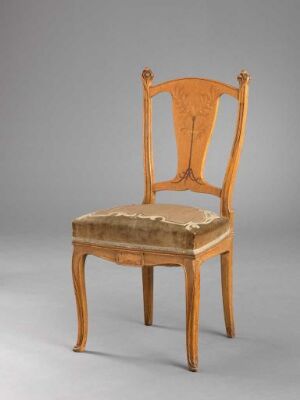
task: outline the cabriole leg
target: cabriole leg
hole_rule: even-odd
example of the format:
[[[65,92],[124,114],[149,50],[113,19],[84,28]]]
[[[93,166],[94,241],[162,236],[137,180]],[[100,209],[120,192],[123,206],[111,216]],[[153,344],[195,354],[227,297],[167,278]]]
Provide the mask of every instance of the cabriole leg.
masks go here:
[[[83,254],[75,245],[72,260],[72,272],[74,288],[76,300],[77,309],[78,325],[78,331],[77,342],[73,349],[76,352],[82,352],[85,350],[86,340],[87,342],[88,325],[87,304],[85,284],[85,266],[86,254]]]

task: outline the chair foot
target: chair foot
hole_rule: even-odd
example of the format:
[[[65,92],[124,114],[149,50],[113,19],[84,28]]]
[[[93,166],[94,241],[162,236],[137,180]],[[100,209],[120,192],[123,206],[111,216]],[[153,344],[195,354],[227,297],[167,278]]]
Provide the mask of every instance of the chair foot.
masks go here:
[[[188,367],[189,371],[193,372],[197,372],[198,370],[198,366],[196,365],[188,365]]]
[[[73,347],[73,351],[76,352],[84,352],[85,350],[85,346],[82,347],[81,345],[81,347],[76,345]]]
[[[233,331],[231,327],[226,327],[227,337],[230,338],[234,338],[235,336],[235,332],[233,328]]]

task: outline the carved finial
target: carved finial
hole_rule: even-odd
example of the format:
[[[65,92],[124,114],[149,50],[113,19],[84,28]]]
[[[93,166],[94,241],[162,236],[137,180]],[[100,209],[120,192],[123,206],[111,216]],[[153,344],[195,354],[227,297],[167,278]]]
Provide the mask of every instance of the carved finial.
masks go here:
[[[149,81],[149,83],[153,80],[154,76],[154,75],[151,69],[149,68],[145,67],[142,73],[142,79],[148,83]]]
[[[245,70],[241,70],[241,71],[237,78],[239,82],[240,86],[241,85],[245,83],[249,83],[249,82],[251,78],[249,73]]]

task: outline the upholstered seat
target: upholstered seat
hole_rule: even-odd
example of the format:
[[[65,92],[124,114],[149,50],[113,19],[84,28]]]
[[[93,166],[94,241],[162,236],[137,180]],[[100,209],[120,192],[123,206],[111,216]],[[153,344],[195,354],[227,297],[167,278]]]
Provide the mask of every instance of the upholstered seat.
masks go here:
[[[197,254],[209,248],[225,238],[230,233],[229,220],[210,211],[188,206],[169,204],[143,204],[122,206],[109,209],[96,211],[73,220],[73,242],[86,243],[105,246],[113,246],[175,253],[192,254]]]

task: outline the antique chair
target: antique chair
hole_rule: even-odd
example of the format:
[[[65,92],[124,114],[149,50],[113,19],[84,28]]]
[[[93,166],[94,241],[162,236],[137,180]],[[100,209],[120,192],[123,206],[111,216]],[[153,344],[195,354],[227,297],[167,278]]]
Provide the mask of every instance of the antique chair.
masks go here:
[[[232,272],[233,228],[234,216],[232,208],[232,193],[243,143],[247,113],[249,74],[244,70],[238,75],[239,88],[215,81],[199,78],[186,78],[173,80],[152,86],[153,72],[146,67],[142,73],[144,103],[144,157],[145,193],[142,205],[130,205],[101,210],[79,217],[73,221],[73,247],[72,271],[77,305],[78,323],[78,336],[74,351],[81,352],[85,350],[88,326],[86,293],[84,272],[86,255],[94,255],[124,265],[141,267],[142,273],[144,308],[144,323],[151,326],[153,317],[153,266],[182,266],[185,273],[186,301],[186,341],[188,366],[191,371],[196,371],[198,366],[198,331],[200,292],[200,265],[209,258],[220,254],[221,261],[221,277],[224,313],[227,337],[234,337],[234,324],[232,294]],[[178,158],[177,174],[173,179],[162,182],[154,182],[152,147],[152,97],[162,92],[169,92],[172,97],[173,112]],[[220,97],[224,94],[235,97],[238,105],[236,132],[222,187],[213,186],[206,181],[203,174],[205,158],[214,127]],[[220,198],[220,215],[199,208],[177,205],[155,203],[155,193],[163,190],[181,191],[186,190],[214,195]]]

